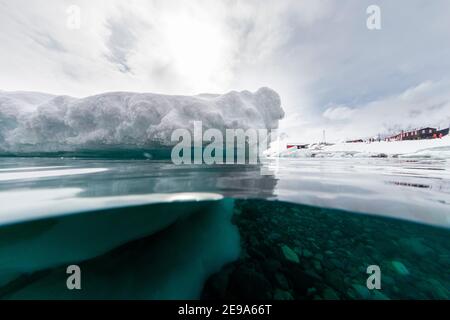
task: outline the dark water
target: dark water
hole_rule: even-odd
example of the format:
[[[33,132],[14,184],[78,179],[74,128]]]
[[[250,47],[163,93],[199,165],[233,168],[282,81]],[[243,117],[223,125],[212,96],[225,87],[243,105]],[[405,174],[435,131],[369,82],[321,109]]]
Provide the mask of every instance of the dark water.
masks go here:
[[[226,267],[219,273],[209,279],[203,298],[314,299],[449,299],[450,277],[450,246],[448,229],[432,228],[423,225],[384,218],[364,216],[342,211],[275,202],[252,200],[243,200],[236,203],[234,222],[240,230],[242,251],[240,259]],[[368,290],[366,284],[368,276],[366,272],[369,265],[379,265],[381,272],[381,290]]]
[[[450,299],[449,165],[444,161],[404,161],[391,159],[327,160],[300,160],[254,166],[177,166],[165,161],[100,160],[27,158],[1,158],[0,164],[0,297],[4,299],[54,298],[61,299],[205,299],[228,298],[285,299]],[[82,290],[68,290],[66,267],[72,264],[78,265],[82,273]],[[381,271],[381,290],[367,290],[368,265],[378,265]]]

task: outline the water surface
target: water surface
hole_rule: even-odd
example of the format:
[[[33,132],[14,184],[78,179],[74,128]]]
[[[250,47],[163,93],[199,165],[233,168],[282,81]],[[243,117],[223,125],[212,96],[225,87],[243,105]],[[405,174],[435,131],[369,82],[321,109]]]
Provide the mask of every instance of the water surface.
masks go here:
[[[206,298],[345,299],[396,298],[449,299],[450,241],[450,165],[446,160],[408,159],[271,159],[260,165],[173,165],[170,161],[113,159],[35,158],[2,157],[0,163],[0,293],[3,298],[136,298],[143,299]],[[70,264],[79,264],[83,271],[83,290],[67,291],[65,267]],[[368,291],[365,285],[367,265],[379,264],[384,278],[382,291]]]

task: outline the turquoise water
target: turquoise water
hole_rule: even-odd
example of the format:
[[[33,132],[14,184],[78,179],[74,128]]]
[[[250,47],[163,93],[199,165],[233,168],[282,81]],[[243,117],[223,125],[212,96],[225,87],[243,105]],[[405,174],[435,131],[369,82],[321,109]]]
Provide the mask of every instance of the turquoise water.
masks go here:
[[[450,164],[443,160],[361,159],[292,159],[272,160],[260,165],[173,165],[170,161],[117,159],[31,158],[3,157],[0,162],[0,297],[4,299],[52,298],[63,299],[204,299],[228,298],[291,299],[450,299]],[[73,264],[80,265],[82,290],[68,290],[66,267]],[[379,265],[381,272],[381,290],[367,290],[368,265]]]

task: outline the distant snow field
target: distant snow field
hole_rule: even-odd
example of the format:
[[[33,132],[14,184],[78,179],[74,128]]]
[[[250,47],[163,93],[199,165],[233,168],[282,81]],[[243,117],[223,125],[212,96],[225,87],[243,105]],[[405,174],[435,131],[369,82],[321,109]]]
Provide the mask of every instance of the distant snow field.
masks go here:
[[[319,158],[330,157],[389,157],[412,158],[450,159],[450,136],[446,136],[440,139],[413,140],[405,141],[393,141],[389,142],[385,141],[366,143],[367,142],[349,143],[339,143],[331,145],[319,145],[321,144],[312,145],[306,149],[287,148],[287,144],[283,142],[277,144],[275,143],[266,151],[266,155],[270,157],[281,157],[302,158],[315,157]]]

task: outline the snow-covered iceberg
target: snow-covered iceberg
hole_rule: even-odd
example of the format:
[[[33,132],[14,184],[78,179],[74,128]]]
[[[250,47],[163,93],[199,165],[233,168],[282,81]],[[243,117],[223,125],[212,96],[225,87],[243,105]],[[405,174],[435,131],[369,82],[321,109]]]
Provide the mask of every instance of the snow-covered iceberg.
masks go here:
[[[56,96],[32,92],[10,92],[0,91],[0,153],[54,152],[87,149],[126,147],[130,149],[172,145],[171,134],[176,129],[187,129],[192,131],[194,121],[202,121],[204,129],[215,128],[223,131],[227,129],[277,129],[279,120],[284,116],[279,95],[273,90],[268,88],[262,88],[253,93],[248,91],[237,92],[233,91],[222,95],[204,94],[193,96],[176,96],[146,93],[115,92],[102,94],[79,99],[67,96]]]

